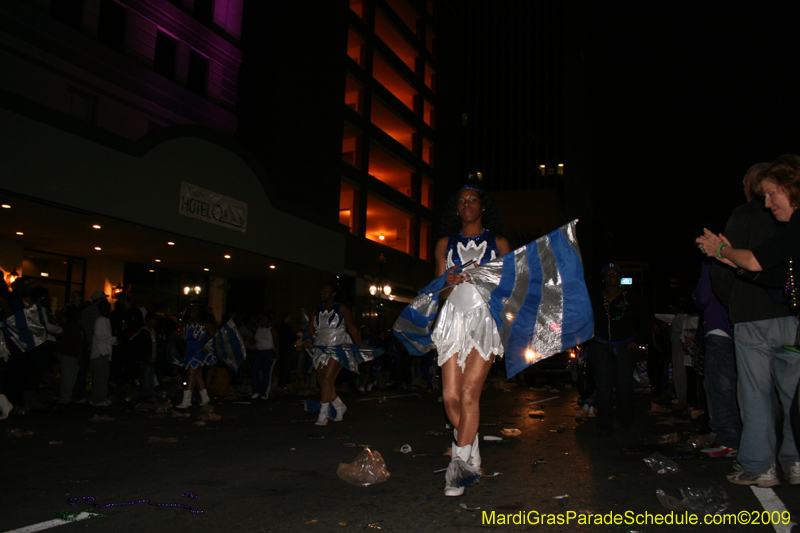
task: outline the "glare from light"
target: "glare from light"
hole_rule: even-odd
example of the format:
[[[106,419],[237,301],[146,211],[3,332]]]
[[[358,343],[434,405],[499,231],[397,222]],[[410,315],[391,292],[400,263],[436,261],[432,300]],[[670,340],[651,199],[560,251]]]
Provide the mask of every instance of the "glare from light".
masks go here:
[[[276,266],[274,265],[269,265],[269,268],[272,269],[276,269]]]
[[[207,272],[210,271],[210,270],[211,269],[207,268],[202,269]]]
[[[532,362],[536,360],[539,356],[536,352],[530,349],[527,349],[525,353],[525,357],[528,362]]]
[[[0,207],[2,207],[4,209],[9,209],[12,207],[8,204],[2,204]]]
[[[370,294],[374,296],[377,294],[378,290],[376,286],[375,285],[371,285],[369,288],[369,290]]]
[[[388,296],[390,295],[392,291],[391,286],[387,285],[386,284],[383,288],[383,292]]]
[[[200,294],[202,289],[201,288],[200,286],[195,286],[194,289],[195,294],[199,295]]]
[[[154,273],[154,270],[152,269],[149,270],[150,273]]]
[[[168,241],[167,244],[171,246],[174,246],[175,244],[174,242],[170,241]]]
[[[49,277],[49,273],[45,272],[41,272],[40,275],[42,277]]]
[[[227,254],[225,255],[224,256],[225,259],[230,259],[231,257],[231,256]]]
[[[101,251],[102,249],[102,248],[98,246],[97,246],[93,248],[96,249],[94,250]]]
[[[380,234],[378,238],[382,241],[385,240],[385,236],[382,234]]]
[[[21,236],[25,234],[24,233],[20,231],[17,231],[16,234],[17,235]]]
[[[101,229],[101,225],[97,224],[95,224],[91,227],[93,228],[96,229]]]
[[[185,286],[183,289],[184,294],[187,295],[191,292],[191,288],[189,286]]]
[[[159,263],[162,261],[159,259],[155,259],[155,262]]]

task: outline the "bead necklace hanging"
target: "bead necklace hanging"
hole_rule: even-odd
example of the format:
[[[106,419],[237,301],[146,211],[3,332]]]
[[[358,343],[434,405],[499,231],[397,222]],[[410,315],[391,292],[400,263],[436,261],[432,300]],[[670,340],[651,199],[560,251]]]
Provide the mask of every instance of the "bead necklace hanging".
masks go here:
[[[603,294],[603,305],[608,322],[608,338],[607,340],[611,341],[611,325],[612,321],[618,321],[622,319],[629,304],[626,298],[626,292],[624,289],[618,297],[621,296],[622,300],[619,307],[621,307],[622,311],[618,316],[612,316],[610,310],[611,303],[606,297],[606,292],[604,289]]]
[[[794,280],[793,271],[793,258],[789,257],[789,262],[785,292],[788,298],[789,307],[792,311],[796,311],[798,307],[797,288]]]

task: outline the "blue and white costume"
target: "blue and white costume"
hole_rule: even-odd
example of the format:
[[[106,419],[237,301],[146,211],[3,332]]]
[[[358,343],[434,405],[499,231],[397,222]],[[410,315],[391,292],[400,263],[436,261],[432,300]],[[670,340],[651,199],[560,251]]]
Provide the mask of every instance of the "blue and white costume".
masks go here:
[[[439,353],[438,362],[440,366],[458,352],[457,364],[464,370],[467,357],[474,347],[483,359],[489,361],[492,354],[503,355],[504,349],[494,320],[486,303],[472,283],[466,281],[455,286],[440,309],[432,337]],[[446,252],[446,265],[448,269],[474,260],[476,265],[481,265],[497,257],[499,253],[496,242],[497,236],[485,229],[478,237],[464,237],[460,231],[449,236]],[[475,267],[471,264],[465,271]]]
[[[201,365],[211,366],[217,362],[217,358],[209,346],[208,351],[201,351],[209,342],[210,338],[205,326],[198,322],[185,325],[184,334],[186,345],[182,366],[186,368],[196,368]]]
[[[326,350],[322,347],[331,347],[345,345],[349,345],[353,343],[351,336],[347,333],[345,319],[341,312],[341,303],[336,303],[327,310],[323,304],[318,307],[314,316],[314,324],[315,330],[313,344],[310,353],[315,368],[321,364],[326,365],[332,357],[336,358],[344,367],[354,372],[358,372],[358,365],[364,360],[360,361],[351,353],[349,358],[343,349],[339,355],[332,350]]]

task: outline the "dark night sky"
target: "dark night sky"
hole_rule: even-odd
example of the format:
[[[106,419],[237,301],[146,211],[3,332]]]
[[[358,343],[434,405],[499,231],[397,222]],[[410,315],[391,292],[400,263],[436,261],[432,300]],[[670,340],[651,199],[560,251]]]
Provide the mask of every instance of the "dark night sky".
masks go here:
[[[742,203],[741,178],[752,164],[789,152],[800,152],[798,70],[797,12],[759,8],[734,12],[692,6],[679,12],[674,3],[638,8],[638,4],[596,6],[591,20],[596,21],[589,40],[590,96],[593,108],[595,203],[599,218],[606,222],[611,257],[652,260],[655,275],[678,277],[693,286],[701,259],[692,241],[704,225],[721,232],[732,208]]]

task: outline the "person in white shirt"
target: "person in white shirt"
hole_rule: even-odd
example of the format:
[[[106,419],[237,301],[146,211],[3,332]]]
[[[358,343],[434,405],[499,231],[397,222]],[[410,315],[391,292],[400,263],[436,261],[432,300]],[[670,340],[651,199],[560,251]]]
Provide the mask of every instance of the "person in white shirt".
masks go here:
[[[277,331],[272,326],[273,311],[267,311],[258,322],[259,326],[251,338],[255,348],[251,362],[251,376],[253,392],[252,398],[268,399],[271,387],[272,372],[276,359],[275,347],[278,337]]]
[[[109,406],[112,402],[107,398],[108,388],[109,370],[112,351],[112,346],[117,343],[117,339],[112,334],[111,324],[109,319],[111,307],[108,301],[104,299],[98,303],[99,315],[95,321],[92,344],[90,354],[90,363],[92,374],[92,391],[90,404],[97,407]]]

